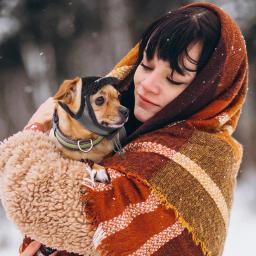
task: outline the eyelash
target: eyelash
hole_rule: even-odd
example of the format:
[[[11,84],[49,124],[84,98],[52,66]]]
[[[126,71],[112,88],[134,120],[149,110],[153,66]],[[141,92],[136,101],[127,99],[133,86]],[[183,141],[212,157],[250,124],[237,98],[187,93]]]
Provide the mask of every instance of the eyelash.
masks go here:
[[[181,85],[184,83],[178,83],[174,81],[167,77],[168,78],[166,78],[169,83],[176,85]],[[153,69],[149,67],[142,63],[140,64],[145,70],[150,71]]]
[[[170,82],[170,83],[178,86],[183,84],[184,83],[179,83],[174,81],[167,77],[168,82]]]
[[[149,67],[142,63],[140,65],[146,70],[151,70],[153,69]]]

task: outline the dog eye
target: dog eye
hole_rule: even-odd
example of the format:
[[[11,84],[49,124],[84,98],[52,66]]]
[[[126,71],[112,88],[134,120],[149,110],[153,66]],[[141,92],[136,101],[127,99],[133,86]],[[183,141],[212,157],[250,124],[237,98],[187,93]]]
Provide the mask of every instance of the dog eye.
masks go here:
[[[103,96],[99,96],[101,97],[96,98],[95,103],[98,107],[99,106],[103,105],[103,104],[105,100]]]

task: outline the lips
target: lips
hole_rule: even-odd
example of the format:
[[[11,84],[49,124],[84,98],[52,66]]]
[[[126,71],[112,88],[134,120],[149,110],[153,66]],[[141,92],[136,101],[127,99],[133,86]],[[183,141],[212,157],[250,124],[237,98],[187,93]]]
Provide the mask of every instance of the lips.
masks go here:
[[[150,104],[156,106],[160,106],[152,102],[143,96],[141,95],[137,92],[137,94],[139,97],[139,98],[142,102]]]

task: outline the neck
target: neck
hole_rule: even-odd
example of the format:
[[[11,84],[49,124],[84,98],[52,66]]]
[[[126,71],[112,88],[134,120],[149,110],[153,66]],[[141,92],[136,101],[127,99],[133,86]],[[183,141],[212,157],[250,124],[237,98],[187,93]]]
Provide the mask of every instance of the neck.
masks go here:
[[[74,140],[87,140],[91,139],[93,140],[98,138],[100,136],[86,129],[77,121],[72,118],[67,114],[64,115],[63,114],[59,120],[59,129],[62,134],[68,138]]]

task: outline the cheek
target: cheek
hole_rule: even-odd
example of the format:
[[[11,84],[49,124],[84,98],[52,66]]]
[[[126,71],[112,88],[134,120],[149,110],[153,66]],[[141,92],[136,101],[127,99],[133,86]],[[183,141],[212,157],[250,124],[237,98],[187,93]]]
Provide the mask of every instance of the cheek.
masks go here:
[[[103,114],[103,113],[99,108],[97,109],[93,106],[92,105],[93,109],[96,119],[99,120],[97,121],[102,120]]]
[[[95,104],[95,102],[96,96],[95,99],[92,100],[91,98],[91,106],[95,115],[95,116],[98,121],[101,120],[102,120],[103,117],[105,112],[105,103],[103,106],[99,106]]]
[[[134,86],[136,87],[138,85],[142,78],[142,72],[140,71],[140,67],[138,67],[135,72],[134,75]]]

